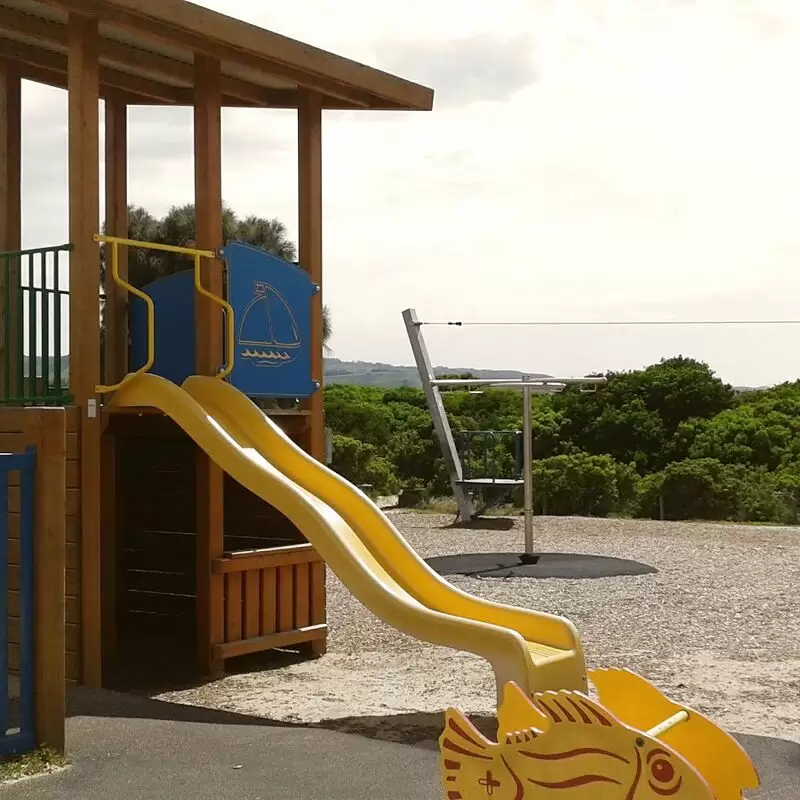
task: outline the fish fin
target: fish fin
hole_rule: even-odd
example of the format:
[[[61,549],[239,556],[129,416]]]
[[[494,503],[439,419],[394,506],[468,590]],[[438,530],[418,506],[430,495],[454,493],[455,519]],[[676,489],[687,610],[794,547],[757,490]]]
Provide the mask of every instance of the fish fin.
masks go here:
[[[539,733],[543,732],[551,725],[550,718],[543,714],[533,703],[531,699],[514,681],[504,684],[502,701],[497,713],[498,727],[498,739],[502,742],[507,734],[514,734],[523,730],[532,729]]]
[[[484,760],[493,749],[497,749],[497,744],[484,737],[467,717],[457,709],[449,708],[445,713],[445,723],[444,730],[440,738],[440,742],[445,749],[455,752],[454,748],[468,751],[468,755]]]
[[[533,702],[539,711],[546,715],[552,724],[575,724],[597,726],[609,728],[620,727],[621,723],[614,714],[602,705],[592,700],[581,692],[565,691],[549,691],[542,693],[536,693],[533,698]]]

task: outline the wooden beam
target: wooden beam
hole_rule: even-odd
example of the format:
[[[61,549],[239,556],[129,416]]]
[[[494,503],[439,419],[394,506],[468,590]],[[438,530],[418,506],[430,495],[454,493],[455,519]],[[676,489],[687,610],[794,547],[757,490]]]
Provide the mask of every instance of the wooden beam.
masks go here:
[[[317,624],[283,632],[253,638],[218,644],[214,649],[216,658],[225,659],[260,652],[271,649],[286,647],[309,642],[324,641],[327,635],[327,624]]]
[[[170,86],[147,78],[141,77],[107,67],[99,67],[99,84],[105,89],[115,89],[132,93],[155,101],[188,105],[191,101],[191,92],[186,88]],[[41,68],[57,74],[67,75],[67,56],[57,52],[35,47],[6,38],[0,37],[0,51],[7,57],[31,66]]]
[[[68,88],[68,79],[66,73],[54,71],[28,64],[17,62],[23,79],[65,90]],[[161,106],[166,105],[177,105],[171,102],[160,101],[134,93],[101,85],[100,90],[101,96],[104,100],[131,105]]]
[[[223,473],[202,451],[198,450],[196,491],[197,547],[196,555],[197,583],[197,628],[198,666],[203,674],[214,675],[222,672],[223,662],[212,648],[224,641],[224,576],[212,574],[212,563],[223,555]],[[194,128],[196,246],[201,249],[218,250],[222,244],[221,90],[220,62],[203,56],[197,56],[195,62],[195,95]],[[201,375],[215,374],[222,363],[222,321],[220,308],[202,296],[195,296],[196,370]],[[222,296],[222,267],[217,260],[203,259],[201,280],[206,289],[218,296]]]
[[[128,237],[127,190],[127,105],[119,103],[106,101],[105,108],[105,228],[107,234],[123,238]],[[111,273],[110,248],[106,248],[105,321],[105,373],[103,379],[106,384],[111,385],[122,379],[127,372],[128,333],[127,322],[127,294],[113,279]],[[128,248],[119,248],[119,274],[124,279],[128,278]]]
[[[277,109],[298,109],[300,93],[293,90],[272,90],[253,87],[256,91],[244,92],[240,91],[235,94],[223,93],[222,100],[223,107],[240,108],[267,107]],[[193,102],[186,90],[180,90],[180,96],[176,93],[171,100],[158,99],[132,91],[128,91],[101,83],[100,88],[101,96],[104,100],[130,106],[192,106]],[[17,61],[22,79],[62,89],[67,89],[67,77],[65,73]],[[342,110],[353,109],[352,105],[334,101],[326,102],[324,107]]]
[[[0,58],[0,251],[18,251],[21,247],[21,78],[16,64]],[[0,387],[4,392],[8,381],[8,394],[18,397],[21,387],[16,386],[18,372],[17,309],[10,304],[0,309],[0,355]],[[11,291],[19,282],[19,259],[8,260],[8,275],[6,276],[5,264],[0,261],[0,297],[17,296]],[[2,315],[9,312],[8,341],[3,337],[6,325]],[[4,374],[7,365],[9,374]]]
[[[68,99],[69,117],[69,215],[70,241],[73,246],[70,261],[70,389],[81,416],[81,540],[82,680],[86,685],[97,686],[101,685],[101,604],[100,477],[100,415],[90,407],[97,402],[96,389],[100,377],[99,284],[99,250],[93,238],[99,227],[99,123],[98,22],[73,13],[69,19]]]
[[[325,451],[323,393],[322,308],[323,301],[322,244],[322,114],[321,97],[317,94],[309,92],[304,95],[298,114],[299,260],[300,266],[307,270],[311,278],[321,289],[312,299],[311,316],[311,363],[312,379],[320,383],[320,388],[307,402],[311,415],[309,430],[308,452],[320,461],[324,461]]]
[[[139,74],[146,73],[143,77],[153,80],[166,79],[168,85],[183,84],[186,89],[194,84],[194,64],[109,39],[101,39],[99,46],[100,61],[107,66],[111,64]],[[297,108],[298,93],[294,90],[268,88],[237,78],[222,76],[221,81],[222,94],[226,105],[242,105],[262,107]],[[65,26],[57,22],[40,18],[12,9],[0,9],[0,29],[23,35],[52,47],[66,47],[67,39]],[[101,68],[101,93],[105,87],[103,81],[104,73]],[[189,97],[187,104],[192,103]]]
[[[66,416],[63,408],[28,410],[39,419],[33,429],[36,455],[35,495],[36,499],[34,552],[35,568],[35,708],[37,744],[48,746],[63,753],[65,744],[65,605],[66,521],[64,511],[66,499]]]
[[[322,93],[362,108],[382,105],[382,101],[388,101],[389,107],[431,109],[433,94],[431,90],[400,78],[380,71],[182,0],[147,0],[44,0],[47,4],[96,16],[106,23],[138,31],[151,37],[221,61],[239,64],[306,89]]]

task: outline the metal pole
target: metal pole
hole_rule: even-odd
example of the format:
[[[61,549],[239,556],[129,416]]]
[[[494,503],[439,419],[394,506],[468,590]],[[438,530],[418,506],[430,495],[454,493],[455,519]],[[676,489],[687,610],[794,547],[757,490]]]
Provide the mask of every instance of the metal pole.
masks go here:
[[[434,373],[415,309],[407,309],[402,313],[412,350],[433,422],[434,430],[440,445],[449,476],[460,519],[465,522],[471,521],[474,513],[471,499],[462,483],[463,477],[463,469],[438,387],[435,383]]]
[[[523,392],[523,448],[524,506],[525,543],[525,557],[532,557],[534,553],[533,528],[533,489],[532,460],[533,456],[532,437],[531,402],[532,398],[531,387],[524,385]]]

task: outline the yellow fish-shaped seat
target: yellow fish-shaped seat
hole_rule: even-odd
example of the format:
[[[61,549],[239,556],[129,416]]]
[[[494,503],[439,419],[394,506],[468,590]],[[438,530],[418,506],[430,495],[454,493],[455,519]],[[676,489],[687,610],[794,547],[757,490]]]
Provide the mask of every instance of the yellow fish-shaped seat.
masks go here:
[[[536,723],[504,734],[499,743],[489,741],[458,710],[450,709],[445,714],[445,729],[440,739],[440,763],[444,793],[447,800],[476,800],[487,797],[503,800],[650,800],[716,800],[709,785],[695,768],[679,753],[668,745],[624,724],[607,709],[581,692],[567,691],[538,693],[530,700],[516,686],[508,685],[505,701],[524,702],[528,718]]]

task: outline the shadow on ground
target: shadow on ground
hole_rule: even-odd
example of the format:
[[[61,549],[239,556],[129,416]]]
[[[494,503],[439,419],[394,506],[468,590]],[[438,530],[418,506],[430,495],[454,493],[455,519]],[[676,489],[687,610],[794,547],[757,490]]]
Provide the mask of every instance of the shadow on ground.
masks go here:
[[[438,749],[438,738],[443,730],[444,720],[444,713],[424,712],[413,712],[406,714],[397,714],[382,716],[351,717],[323,720],[310,726],[373,739],[422,747],[433,750]],[[479,715],[470,715],[470,720],[483,735],[492,740],[496,739],[497,725],[495,717]]]
[[[224,710],[171,702],[138,694],[85,687],[73,687],[67,695],[67,717],[91,717],[129,719],[144,719],[224,725],[244,725],[295,728],[314,728],[361,736],[366,738],[436,749],[438,738],[442,730],[444,719],[443,713],[423,712],[329,719],[314,723],[287,722]],[[497,729],[496,720],[490,716],[474,715],[469,718],[486,737],[495,738]]]
[[[140,719],[198,723],[206,723],[216,725],[240,725],[278,727],[301,727],[296,724],[236,713],[232,711],[195,706],[153,699],[142,695],[85,687],[74,687],[67,695],[67,718],[92,717],[112,719]]]

